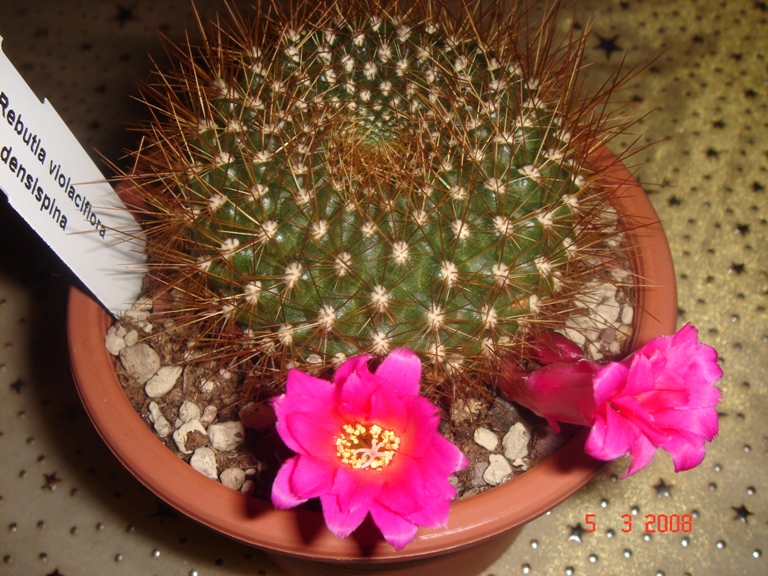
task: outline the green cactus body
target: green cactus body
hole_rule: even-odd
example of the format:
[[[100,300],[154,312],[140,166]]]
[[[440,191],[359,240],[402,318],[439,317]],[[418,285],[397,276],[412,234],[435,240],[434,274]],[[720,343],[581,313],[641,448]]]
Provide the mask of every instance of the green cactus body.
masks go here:
[[[467,27],[451,26],[447,20],[381,16],[323,18],[321,24],[286,25],[256,41],[221,50],[227,65],[187,83],[193,87],[177,135],[171,121],[163,136],[179,153],[169,163],[166,195],[182,207],[181,249],[190,255],[173,283],[188,295],[179,278],[202,275],[205,280],[207,314],[240,324],[253,350],[285,358],[288,362],[327,365],[359,353],[383,354],[396,347],[408,347],[420,353],[438,378],[490,364],[518,339],[521,326],[544,325],[573,289],[570,278],[583,272],[585,205],[593,195],[591,177],[568,130],[573,129],[557,110],[562,102],[543,99],[549,92],[528,76],[503,46],[493,49]]]

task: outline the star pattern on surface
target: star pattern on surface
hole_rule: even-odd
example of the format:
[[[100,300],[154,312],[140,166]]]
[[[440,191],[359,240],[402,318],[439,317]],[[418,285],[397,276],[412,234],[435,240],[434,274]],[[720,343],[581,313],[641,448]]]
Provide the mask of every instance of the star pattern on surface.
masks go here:
[[[172,507],[167,504],[163,502],[157,501],[156,504],[156,511],[152,513],[148,516],[158,518],[162,526],[167,518],[177,518],[178,516],[176,512]]]
[[[583,537],[586,531],[579,522],[574,526],[568,526],[570,533],[567,539],[569,541],[573,541],[579,543],[583,543]]]
[[[656,492],[657,497],[664,497],[668,498],[671,497],[671,491],[674,485],[667,484],[664,480],[660,478],[657,484],[656,483],[653,487]]]
[[[735,520],[739,520],[745,523],[748,523],[748,517],[755,514],[746,508],[746,506],[742,504],[741,506],[737,507],[732,506],[733,511],[734,509],[735,514],[733,518]]]
[[[741,275],[745,270],[745,265],[742,263],[731,263],[731,264],[728,269],[729,273],[733,273],[739,275]]]
[[[597,50],[603,50],[606,55],[606,60],[609,60],[613,52],[618,52],[623,50],[617,43],[619,36],[618,34],[610,38],[604,37],[598,34],[596,34],[599,41],[598,45],[594,47]]]
[[[745,235],[749,232],[749,228],[750,228],[748,224],[743,224],[739,223],[734,226],[733,232],[737,234],[744,235]]]
[[[58,477],[57,470],[49,474],[44,474],[45,481],[41,488],[46,489],[52,492],[55,490],[56,486],[62,482],[62,479]]]
[[[136,17],[134,13],[135,6],[128,7],[124,7],[118,4],[117,7],[118,14],[115,17],[119,24],[122,30],[127,22],[132,20],[136,20]]]

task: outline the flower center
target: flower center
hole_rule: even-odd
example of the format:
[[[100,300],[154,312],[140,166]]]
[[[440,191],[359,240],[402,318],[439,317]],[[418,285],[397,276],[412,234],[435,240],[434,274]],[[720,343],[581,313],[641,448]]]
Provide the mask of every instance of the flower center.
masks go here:
[[[343,425],[343,433],[336,437],[335,441],[338,455],[343,463],[359,469],[370,468],[376,470],[382,470],[392,459],[400,446],[400,439],[393,431],[382,428],[376,424],[365,426],[359,423],[354,425],[348,424]]]

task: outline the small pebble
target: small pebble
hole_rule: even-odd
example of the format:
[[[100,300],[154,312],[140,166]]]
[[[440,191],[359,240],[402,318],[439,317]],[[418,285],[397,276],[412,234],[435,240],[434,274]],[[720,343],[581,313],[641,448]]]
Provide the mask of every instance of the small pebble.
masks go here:
[[[221,474],[219,478],[222,484],[234,490],[239,490],[245,482],[246,478],[245,472],[241,469],[237,468],[226,468]]]
[[[242,423],[237,420],[209,425],[207,433],[213,448],[220,451],[231,451],[237,448],[244,441],[245,429]]]
[[[531,438],[531,434],[522,423],[518,422],[511,427],[502,440],[502,444],[504,449],[504,454],[507,459],[514,462],[527,456],[529,452],[528,448]]]
[[[175,385],[182,373],[182,367],[178,366],[165,366],[158,369],[155,375],[146,382],[145,389],[146,394],[151,398],[157,398],[162,396],[171,390]]]
[[[127,333],[124,337],[125,344],[128,346],[132,346],[138,343],[139,336],[137,330],[132,330]]]
[[[625,306],[622,312],[621,319],[621,323],[628,326],[632,325],[634,314],[634,308],[630,306]]]
[[[131,310],[144,311],[151,311],[153,308],[153,300],[149,297],[145,296],[140,298],[132,305]]]
[[[182,424],[172,435],[178,449],[185,454],[189,454],[193,452],[186,447],[186,437],[190,432],[197,431],[203,434],[206,434],[206,430],[202,425],[199,420],[196,419]]]
[[[149,310],[133,308],[125,312],[125,317],[131,321],[136,324],[143,325],[148,319],[150,314]]]
[[[135,378],[141,384],[145,384],[157,371],[160,367],[161,363],[158,354],[150,347],[142,342],[134,345],[127,346],[120,351],[119,357],[123,366],[131,377]]]
[[[190,460],[190,464],[194,469],[215,480],[218,478],[215,453],[209,447],[200,447],[195,450]]]
[[[490,451],[494,450],[497,446],[499,441],[497,435],[487,428],[481,427],[475,430],[473,439],[477,444]]]
[[[209,405],[204,408],[203,413],[200,419],[202,425],[207,427],[214,421],[218,413],[217,407],[213,405]]]
[[[201,420],[202,425],[201,413],[200,408],[194,403],[185,399],[182,403],[179,409],[179,417],[182,423],[195,419]]]
[[[472,468],[472,473],[470,482],[471,486],[476,487],[480,487],[487,486],[484,477],[485,472],[489,466],[489,461],[482,461],[474,464]]]
[[[168,420],[164,416],[160,410],[158,404],[155,402],[149,402],[149,418],[152,422],[157,435],[163,438],[168,436],[171,432],[171,426]]]
[[[114,356],[118,356],[119,352],[127,345],[123,337],[119,336],[115,333],[108,333],[105,337],[105,346],[108,351]]]
[[[210,394],[214,390],[215,386],[215,381],[211,379],[212,380],[202,380],[200,384],[200,389],[201,393],[206,394]]]
[[[111,325],[108,329],[107,334],[111,335],[115,335],[122,338],[126,335],[127,331],[121,324]]]
[[[489,457],[489,465],[483,475],[483,480],[488,484],[492,486],[496,486],[500,484],[512,473],[512,469],[508,461],[502,456],[498,454],[491,454]]]
[[[598,320],[602,320],[610,324],[616,323],[619,316],[619,306],[615,299],[604,303],[596,307],[592,313],[597,316]]]

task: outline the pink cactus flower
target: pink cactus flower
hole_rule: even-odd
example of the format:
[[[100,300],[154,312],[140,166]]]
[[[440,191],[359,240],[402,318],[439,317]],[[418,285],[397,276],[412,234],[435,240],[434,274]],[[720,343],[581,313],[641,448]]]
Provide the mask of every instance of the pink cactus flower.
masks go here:
[[[650,462],[659,447],[671,455],[676,471],[687,470],[700,464],[705,455],[705,441],[712,441],[718,432],[718,415],[715,408],[722,393],[713,385],[723,374],[717,363],[717,353],[712,347],[699,343],[697,330],[688,323],[674,335],[655,338],[623,362],[608,364],[595,375],[594,392],[597,409],[594,415],[594,423],[585,447],[588,453],[599,459],[610,460],[627,453],[633,457],[625,477],[635,473]]]
[[[278,510],[294,507],[312,498],[319,498],[327,526],[338,537],[346,537],[360,525],[369,513],[387,542],[399,550],[414,539],[418,526],[437,528],[446,527],[450,503],[457,493],[447,478],[468,464],[466,457],[437,431],[439,418],[436,407],[419,394],[422,362],[409,349],[392,350],[372,374],[368,367],[369,356],[354,357],[343,363],[329,382],[294,369],[289,372],[285,393],[274,400],[278,433],[289,448],[298,454],[283,463],[273,484],[271,501]]]
[[[631,463],[624,477],[634,474],[650,462],[659,447],[671,455],[676,471],[686,470],[698,465],[705,456],[705,441],[712,441],[718,431],[718,416],[715,408],[722,394],[713,384],[723,376],[717,361],[717,353],[712,347],[699,343],[697,330],[689,323],[674,335],[657,337],[622,362],[612,362],[604,366],[587,360],[552,363],[528,375],[512,372],[504,384],[506,393],[514,400],[546,418],[557,431],[559,421],[592,427],[585,446],[586,452],[597,459],[612,460],[626,454],[631,455]]]

